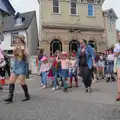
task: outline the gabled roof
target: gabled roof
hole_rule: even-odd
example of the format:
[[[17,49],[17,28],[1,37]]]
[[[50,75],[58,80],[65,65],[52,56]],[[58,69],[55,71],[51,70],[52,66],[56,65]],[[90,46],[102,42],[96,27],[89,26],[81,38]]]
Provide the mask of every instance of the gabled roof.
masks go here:
[[[19,13],[23,18],[24,16],[24,21],[22,25],[16,25],[16,18],[17,20],[16,16],[18,13],[15,15],[7,16],[9,17],[4,18],[4,25],[3,32],[9,32],[21,30],[27,30],[29,26],[30,25],[33,18],[36,14],[36,12],[34,11],[30,11],[32,12],[20,13]]]
[[[114,10],[112,9],[114,8],[111,8],[109,9],[104,10],[104,14],[107,14],[109,18],[111,15],[115,18],[116,21],[118,18]]]
[[[15,10],[14,9],[9,1],[10,0],[0,0],[0,10],[2,10],[2,11],[7,13],[7,14],[11,15],[15,14]]]
[[[15,16],[14,19],[20,18],[24,18],[26,17],[22,14],[18,12]]]

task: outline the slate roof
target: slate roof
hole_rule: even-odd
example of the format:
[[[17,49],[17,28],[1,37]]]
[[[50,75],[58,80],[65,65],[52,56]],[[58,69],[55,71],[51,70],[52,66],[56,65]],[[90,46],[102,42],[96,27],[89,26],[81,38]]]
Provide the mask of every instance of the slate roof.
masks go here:
[[[10,15],[14,15],[15,14],[15,10],[14,9],[9,1],[10,0],[0,0],[1,6],[0,5],[0,10],[2,10],[4,12],[8,13]]]
[[[18,14],[9,16],[5,18],[4,19],[4,25],[3,32],[8,32],[22,30],[27,30],[29,26],[30,25],[32,20],[34,16],[35,14],[36,16],[36,12],[34,11],[29,11],[31,12],[21,13],[16,13]],[[16,16],[17,15],[20,14],[20,16],[24,17],[25,20],[24,21],[22,25],[16,25]]]
[[[110,13],[108,14],[112,13],[114,15],[115,19],[119,19],[118,18],[114,10],[112,9],[114,8],[112,8],[104,10],[104,13]]]

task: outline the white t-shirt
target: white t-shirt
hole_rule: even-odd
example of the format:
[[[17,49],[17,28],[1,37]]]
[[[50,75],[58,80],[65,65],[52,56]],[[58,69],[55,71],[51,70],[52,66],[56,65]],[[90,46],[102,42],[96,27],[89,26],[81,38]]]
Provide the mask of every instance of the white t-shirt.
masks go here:
[[[114,54],[110,54],[107,56],[107,60],[110,61],[114,61]]]

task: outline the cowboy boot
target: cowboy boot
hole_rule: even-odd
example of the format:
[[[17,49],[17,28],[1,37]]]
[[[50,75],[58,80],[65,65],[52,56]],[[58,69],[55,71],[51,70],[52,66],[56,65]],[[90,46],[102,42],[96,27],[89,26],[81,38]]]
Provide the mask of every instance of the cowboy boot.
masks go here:
[[[7,99],[5,99],[3,100],[7,102],[7,104],[9,104],[13,102],[13,97],[15,86],[15,84],[10,84],[9,87],[9,95]]]
[[[75,81],[76,83],[75,87],[79,87],[78,82],[77,76],[76,78],[75,76]]]
[[[28,88],[27,85],[21,85],[24,91],[25,95],[25,99],[21,100],[24,101],[22,102],[30,100],[30,96],[28,92]]]
[[[72,77],[70,77],[70,84],[69,88],[72,88]]]

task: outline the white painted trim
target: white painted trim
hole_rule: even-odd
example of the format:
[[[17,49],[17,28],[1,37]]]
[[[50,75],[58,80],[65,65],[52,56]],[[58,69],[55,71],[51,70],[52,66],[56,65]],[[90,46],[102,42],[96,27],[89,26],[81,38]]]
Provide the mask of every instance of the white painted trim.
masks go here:
[[[71,14],[71,2],[74,2],[70,0],[69,6],[69,10],[70,12],[68,13],[72,16],[78,16],[78,11],[79,5],[78,7],[78,2],[76,2],[76,14]]]
[[[53,15],[60,15],[61,13],[61,8],[60,10],[61,5],[59,0],[58,1],[58,5],[59,3],[58,9],[59,7],[59,13],[55,13],[52,11]],[[53,0],[52,1],[52,9],[53,11]]]

